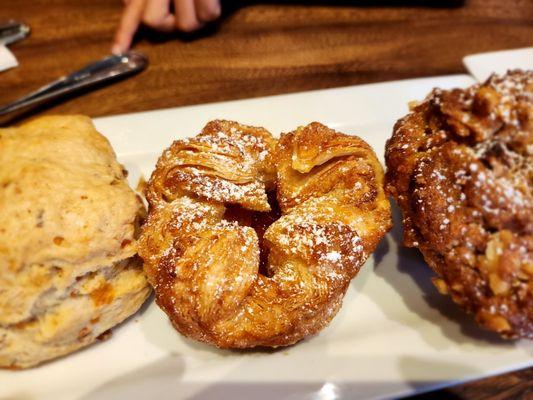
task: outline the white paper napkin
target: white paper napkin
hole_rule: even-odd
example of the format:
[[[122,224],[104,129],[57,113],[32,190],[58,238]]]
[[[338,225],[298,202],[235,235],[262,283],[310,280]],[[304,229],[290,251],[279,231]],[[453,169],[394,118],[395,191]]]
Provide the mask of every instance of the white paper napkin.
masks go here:
[[[14,67],[18,66],[18,64],[17,60],[13,54],[8,49],[8,48],[3,45],[0,45],[0,72]]]
[[[470,73],[479,81],[483,81],[489,77],[492,73],[505,74],[510,69],[514,69],[533,70],[533,47],[526,48],[475,54],[467,56],[463,59],[463,62]]]

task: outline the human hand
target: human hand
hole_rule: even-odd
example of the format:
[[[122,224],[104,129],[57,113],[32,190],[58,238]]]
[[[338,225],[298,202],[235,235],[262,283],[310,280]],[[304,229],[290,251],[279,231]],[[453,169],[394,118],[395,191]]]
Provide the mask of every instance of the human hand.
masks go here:
[[[130,48],[133,37],[139,26],[142,23],[151,28],[164,32],[170,32],[176,30],[186,32],[190,32],[199,29],[207,23],[216,19],[220,16],[221,12],[220,0],[124,0],[125,6],[118,29],[115,35],[112,51],[115,54],[127,51]],[[173,2],[174,8],[174,13],[171,13],[171,1]]]

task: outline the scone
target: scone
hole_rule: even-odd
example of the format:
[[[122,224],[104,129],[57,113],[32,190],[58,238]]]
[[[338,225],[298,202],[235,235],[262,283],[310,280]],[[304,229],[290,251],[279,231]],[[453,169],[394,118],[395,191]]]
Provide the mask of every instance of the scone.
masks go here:
[[[323,329],[337,313],[350,283],[391,225],[390,204],[383,187],[383,170],[370,146],[358,137],[345,135],[316,122],[282,135],[279,141],[263,128],[247,126],[232,121],[212,121],[195,137],[174,142],[162,155],[148,184],[149,216],[141,235],[139,249],[149,281],[154,286],[157,303],[167,314],[178,331],[191,338],[223,348],[273,347],[290,345]]]
[[[439,276],[433,280],[440,292],[451,295],[452,299],[468,312],[474,314],[478,323],[506,338],[533,338],[533,117],[533,71],[512,71],[504,76],[492,76],[486,82],[466,89],[444,90],[435,89],[422,104],[415,106],[411,113],[397,122],[393,135],[386,147],[387,177],[387,189],[396,199],[403,213],[405,230],[404,241],[406,246],[419,248],[430,266]]]
[[[138,310],[149,294],[150,290],[137,257],[136,233],[143,206],[125,180],[125,174],[108,141],[96,131],[90,119],[82,116],[53,116],[39,118],[19,127],[0,129],[0,367],[26,368],[72,352],[95,341],[97,337]]]

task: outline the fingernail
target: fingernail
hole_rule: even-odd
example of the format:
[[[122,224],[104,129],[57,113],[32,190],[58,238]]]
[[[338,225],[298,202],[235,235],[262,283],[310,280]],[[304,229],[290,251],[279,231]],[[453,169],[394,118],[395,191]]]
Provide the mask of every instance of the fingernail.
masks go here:
[[[116,44],[114,44],[111,49],[111,52],[116,55],[118,55],[122,53],[122,49],[120,45]]]

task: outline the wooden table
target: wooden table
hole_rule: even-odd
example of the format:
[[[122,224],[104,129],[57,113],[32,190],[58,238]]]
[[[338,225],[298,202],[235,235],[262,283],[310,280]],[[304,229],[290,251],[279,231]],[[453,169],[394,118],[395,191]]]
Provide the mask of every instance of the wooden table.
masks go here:
[[[136,48],[148,55],[151,63],[149,69],[136,77],[35,110],[32,115],[40,113],[80,113],[98,116],[185,105],[398,79],[466,72],[460,61],[465,54],[510,48],[533,46],[533,0],[504,0],[438,1],[296,1],[264,2],[229,0],[224,5],[225,15],[218,25],[193,36],[175,35],[159,36],[147,31],[139,33]],[[5,103],[61,75],[108,53],[121,8],[121,0],[0,0],[0,20],[12,18],[24,21],[32,27],[31,38],[11,47],[22,65],[0,75],[0,104]],[[533,368],[464,385],[416,398],[455,398],[476,399],[533,398]],[[16,117],[15,121],[28,116],[24,114]]]

